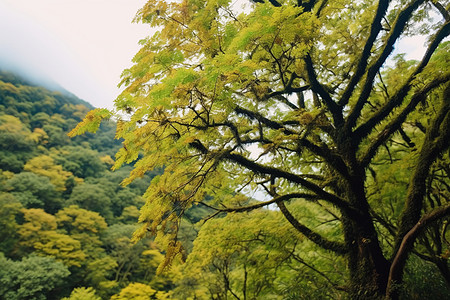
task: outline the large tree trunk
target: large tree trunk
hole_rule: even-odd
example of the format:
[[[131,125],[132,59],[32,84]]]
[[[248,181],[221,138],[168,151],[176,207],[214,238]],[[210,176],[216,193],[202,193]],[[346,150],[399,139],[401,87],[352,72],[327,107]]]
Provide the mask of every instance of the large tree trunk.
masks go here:
[[[349,170],[350,176],[343,182],[343,191],[350,204],[359,212],[355,215],[348,216],[343,214],[343,225],[345,238],[345,242],[349,250],[348,264],[350,275],[350,295],[351,299],[379,299],[384,296],[388,282],[390,263],[384,256],[379,242],[378,235],[371,216],[368,202],[366,197],[365,184],[366,177],[364,168],[359,165],[356,158],[356,151],[348,146],[344,146],[341,153],[345,158]]]
[[[345,226],[347,245],[349,249],[348,265],[350,274],[350,295],[351,299],[378,299],[384,296],[386,290],[388,279],[390,264],[387,259],[383,256],[373,224],[370,224],[370,220],[368,217],[365,221],[361,220],[361,222],[349,221]]]

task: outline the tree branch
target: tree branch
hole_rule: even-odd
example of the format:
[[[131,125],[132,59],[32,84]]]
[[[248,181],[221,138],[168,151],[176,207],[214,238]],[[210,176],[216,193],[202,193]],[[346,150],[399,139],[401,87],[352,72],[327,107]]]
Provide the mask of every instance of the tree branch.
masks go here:
[[[250,119],[257,120],[263,124],[269,127],[269,128],[277,130],[282,129],[284,133],[288,135],[293,134],[295,134],[295,132],[291,130],[288,129],[279,123],[271,120],[263,116],[257,112],[246,109],[239,106],[237,106],[234,110],[236,114],[240,115],[244,115],[250,118]]]
[[[269,1],[273,6],[277,7],[281,7],[281,5],[278,1],[274,0],[269,0]],[[252,0],[253,2],[258,3],[265,3],[265,1],[263,0]]]
[[[333,154],[328,148],[320,147],[307,140],[308,139],[304,138],[298,141],[299,146],[303,146],[312,152],[319,156],[323,158],[339,172],[344,176],[348,176],[348,171],[345,164],[339,156]],[[282,129],[285,135],[297,134],[295,132],[288,129],[281,124],[271,120],[267,118],[256,112],[245,109],[241,107],[237,106],[234,111],[238,114],[242,114],[248,116],[249,118],[257,120],[272,129],[278,130]]]
[[[419,156],[417,164],[409,184],[408,192],[404,210],[400,218],[400,224],[396,242],[394,249],[396,252],[399,248],[402,240],[411,228],[417,223],[420,218],[421,211],[423,206],[423,201],[426,190],[426,180],[429,175],[429,170],[432,164],[441,153],[450,147],[450,85],[449,83],[444,91],[443,99],[444,103],[430,127],[427,131]]]
[[[298,141],[299,146],[303,146],[312,152],[321,157],[328,163],[337,171],[346,178],[349,178],[349,172],[345,163],[342,158],[338,155],[333,154],[332,151],[325,146],[321,147],[314,144],[307,139],[303,138]]]
[[[275,197],[272,199],[267,201],[261,202],[255,204],[239,207],[216,208],[205,203],[201,202],[200,203],[205,206],[218,212],[248,212],[266,206],[270,205],[277,202],[282,202],[293,199],[297,198],[301,198],[309,200],[317,200],[319,199],[317,195],[315,195],[304,193],[292,193]]]
[[[310,54],[308,53],[304,59],[308,76],[311,86],[312,91],[320,95],[320,96],[330,112],[332,114],[335,126],[336,127],[340,127],[343,122],[342,108],[334,102],[330,95],[326,90],[319,82],[316,75]]]
[[[388,38],[382,49],[383,49],[378,57],[369,67],[367,72],[366,79],[362,87],[362,90],[356,104],[351,111],[345,125],[346,129],[350,131],[356,124],[357,119],[359,118],[360,114],[370,95],[373,85],[374,79],[379,70],[393,50],[395,43],[400,36],[412,14],[425,0],[416,0],[418,1],[413,1],[404,9],[400,12],[395,22]]]
[[[291,108],[295,110],[299,109],[298,108],[295,104],[291,103],[288,99],[281,95],[285,94],[289,94],[301,92],[308,90],[310,87],[309,85],[301,87],[295,88],[291,87],[293,79],[296,78],[295,74],[294,72],[286,88],[280,91],[275,91],[267,94],[262,98],[267,99],[274,98],[279,100]]]
[[[450,21],[450,15],[449,13],[443,5],[437,1],[430,1],[432,5],[436,7],[436,8],[441,14],[446,21]]]
[[[332,251],[340,255],[344,255],[349,251],[343,243],[327,240],[317,233],[313,231],[307,227],[298,222],[294,217],[289,211],[283,202],[277,202],[277,206],[278,206],[285,217],[291,224],[291,225],[306,237],[320,247],[324,249]]]
[[[370,30],[369,36],[366,42],[362,53],[357,65],[356,70],[349,83],[344,91],[340,100],[339,105],[343,106],[348,104],[349,99],[354,91],[355,87],[362,77],[365,72],[372,49],[377,36],[382,28],[381,22],[387,11],[390,1],[391,0],[380,0],[378,4],[377,10]]]
[[[248,159],[241,155],[232,153],[227,153],[223,155],[223,158],[234,162],[258,174],[272,175],[272,176],[285,179],[293,183],[299,184],[305,188],[315,193],[322,199],[334,205],[338,208],[344,211],[350,215],[356,218],[358,217],[359,213],[346,202],[346,201],[335,195],[327,192],[317,185],[295,174],[276,168],[262,165]]]
[[[432,223],[438,220],[450,215],[450,203],[445,206],[437,209],[423,216],[416,224],[403,238],[400,246],[395,256],[391,265],[388,280],[388,286],[386,290],[386,296],[389,300],[396,292],[394,289],[393,285],[401,283],[404,265],[405,265],[407,258],[413,247],[415,241],[420,232],[430,225]]]

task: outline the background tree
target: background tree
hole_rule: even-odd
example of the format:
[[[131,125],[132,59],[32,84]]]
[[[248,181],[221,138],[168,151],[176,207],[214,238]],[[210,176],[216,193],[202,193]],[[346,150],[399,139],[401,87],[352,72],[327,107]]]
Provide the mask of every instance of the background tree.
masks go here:
[[[23,172],[16,174],[5,183],[1,190],[9,192],[26,208],[43,208],[48,212],[54,213],[62,206],[61,199],[58,197],[60,193],[58,193],[55,187],[51,182],[48,177],[29,172]]]
[[[239,214],[231,214],[224,217],[209,221],[201,227],[198,236],[194,242],[194,249],[189,255],[182,271],[183,275],[173,293],[175,299],[226,299],[230,298],[249,299],[276,299],[280,297],[284,299],[313,299],[338,298],[339,293],[335,293],[334,288],[345,283],[338,270],[342,272],[345,268],[342,261],[335,262],[336,271],[332,266],[327,266],[326,257],[327,253],[319,252],[299,234],[295,230],[278,212],[270,210],[263,210]],[[327,270],[326,274],[316,272],[319,267]]]
[[[121,290],[119,294],[115,295],[112,296],[111,299],[116,300],[134,299],[135,300],[145,300],[158,299],[153,297],[156,293],[156,290],[152,289],[150,286],[140,283],[132,283],[128,285],[128,286]]]
[[[25,162],[31,155],[36,144],[31,137],[31,132],[17,117],[9,115],[4,115],[0,114],[0,168],[4,170],[10,170],[8,171],[18,172],[22,169]]]
[[[101,300],[101,298],[96,295],[94,289],[90,287],[89,288],[85,288],[81,287],[83,288],[75,288],[70,295],[70,297],[66,298],[61,298],[64,300]]]
[[[18,231],[20,227],[16,220],[16,216],[20,214],[20,210],[24,207],[10,194],[4,193],[0,193],[0,248],[4,255],[8,257],[12,256],[15,249],[16,244],[19,239],[19,235]]]
[[[62,262],[68,266],[75,266],[80,267],[82,262],[86,257],[85,253],[82,251],[80,242],[65,234],[62,234],[56,231],[57,227],[57,222],[55,216],[44,212],[42,209],[22,209],[24,222],[18,230],[20,237],[19,244],[23,252],[28,253],[33,251],[39,254],[53,257]]]
[[[68,277],[70,273],[67,268],[61,262],[57,262],[54,258],[48,257],[31,256],[20,261],[14,261],[7,259],[0,252],[0,295],[2,299],[9,299],[13,300],[17,299],[57,299],[45,296],[53,292],[57,295],[57,290],[64,287],[64,280]]]
[[[47,155],[41,155],[33,158],[28,161],[24,166],[24,171],[32,172],[33,173],[44,176],[50,179],[50,182],[54,185],[56,190],[60,191],[64,191],[66,182],[69,177],[73,177],[72,172],[64,171],[61,165],[56,165],[51,157]]]
[[[243,9],[230,0],[204,1],[149,1],[138,13],[136,19],[157,28],[154,35],[143,40],[141,49],[134,58],[135,65],[123,72],[122,83],[126,88],[116,101],[118,123],[116,136],[124,139],[123,148],[118,151],[115,167],[137,160],[127,183],[151,170],[164,167],[164,174],[155,178],[144,196],[146,200],[140,219],[143,225],[135,237],[142,237],[150,230],[166,247],[166,266],[183,250],[176,237],[184,212],[195,203],[204,203],[219,212],[243,212],[273,204],[296,230],[319,247],[346,259],[348,268],[348,289],[352,298],[397,297],[407,256],[414,250],[421,257],[414,245],[419,233],[449,215],[448,178],[441,178],[447,185],[433,205],[426,205],[426,195],[432,192],[427,185],[434,164],[441,158],[446,159],[450,140],[450,99],[448,43],[441,44],[450,32],[448,5],[435,1],[414,0],[408,1],[257,1]],[[385,69],[395,45],[402,37],[426,34],[428,38],[422,60],[404,64],[401,71]],[[391,164],[395,169],[404,169],[401,159],[409,160],[406,189],[392,197],[383,198],[369,192],[374,184],[381,185],[381,168]],[[336,228],[331,235],[316,228],[301,214],[294,211],[292,207],[305,202],[316,203],[316,216],[327,219]],[[101,119],[112,117],[112,112],[101,109],[90,112],[71,134],[95,130]],[[232,199],[240,191],[253,194],[262,202],[245,207]],[[205,203],[205,193],[214,196],[213,204]],[[397,208],[386,213],[385,206]],[[386,161],[384,154],[393,158]],[[427,120],[420,119],[425,112]]]
[[[68,198],[68,203],[72,205],[76,205],[82,208],[92,211],[97,212],[103,217],[108,220],[112,217],[111,206],[111,199],[105,188],[101,185],[97,184],[84,183],[75,187],[69,199]]]

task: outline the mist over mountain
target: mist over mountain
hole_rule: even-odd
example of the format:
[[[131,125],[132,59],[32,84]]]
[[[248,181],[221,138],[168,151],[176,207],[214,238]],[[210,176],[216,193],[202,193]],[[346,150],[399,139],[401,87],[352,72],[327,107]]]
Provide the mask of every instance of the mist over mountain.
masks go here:
[[[15,76],[17,81],[23,81],[24,84],[35,86],[40,86],[45,88],[51,91],[56,91],[68,96],[77,97],[76,95],[64,88],[53,79],[46,75],[42,72],[22,64],[19,62],[9,58],[1,56],[2,53],[0,52],[0,72],[5,73],[10,73],[10,76]]]
[[[94,106],[88,102],[77,97],[76,95],[62,87],[62,86],[49,77],[44,75],[40,72],[36,70],[31,69],[27,69],[26,67],[9,60],[0,57],[0,78],[8,78],[9,81],[20,83],[21,85],[25,85],[44,88],[52,92],[58,92],[65,96],[69,97],[73,100],[74,104],[80,104],[84,105],[90,109],[94,109]]]

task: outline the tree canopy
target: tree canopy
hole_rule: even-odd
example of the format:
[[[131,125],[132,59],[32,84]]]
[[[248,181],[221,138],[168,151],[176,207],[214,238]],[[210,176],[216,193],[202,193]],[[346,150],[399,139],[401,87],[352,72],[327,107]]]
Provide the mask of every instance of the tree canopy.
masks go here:
[[[227,0],[148,1],[137,14],[136,20],[153,26],[157,32],[141,41],[141,49],[134,58],[134,65],[122,73],[123,92],[116,100],[116,113],[101,109],[94,110],[72,131],[73,135],[95,130],[101,120],[114,116],[118,120],[116,137],[123,139],[123,147],[117,152],[115,167],[136,161],[126,184],[152,170],[163,168],[165,173],[154,178],[144,197],[146,202],[141,211],[141,229],[136,232],[136,238],[142,238],[149,230],[166,248],[166,259],[161,266],[168,266],[178,254],[183,256],[183,248],[178,236],[184,214],[193,205],[201,204],[215,211],[210,218],[228,213],[245,213],[266,207],[282,215],[298,233],[321,249],[347,261],[346,283],[338,286],[353,298],[399,297],[406,260],[410,256],[436,264],[445,279],[449,279],[447,225],[450,211],[449,196],[450,94],[449,42],[444,42],[450,31],[448,3],[422,0],[338,1],[317,0],[303,1],[260,0],[246,3]],[[407,61],[393,50],[401,39],[424,35],[427,40],[422,58],[417,61]],[[236,298],[247,295],[244,289]]]

